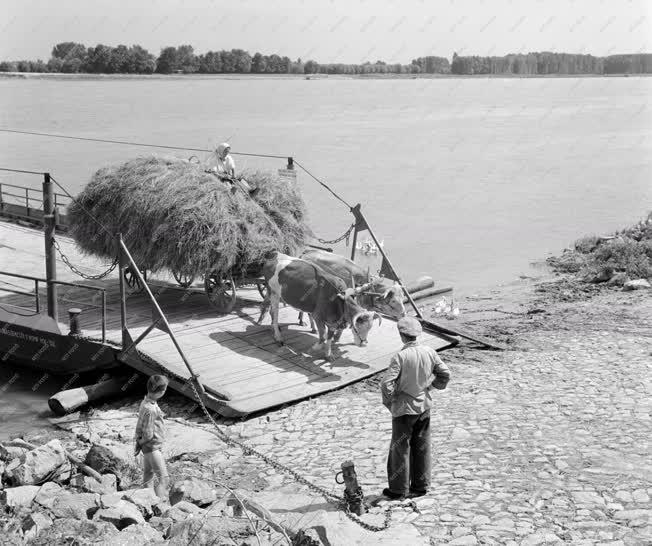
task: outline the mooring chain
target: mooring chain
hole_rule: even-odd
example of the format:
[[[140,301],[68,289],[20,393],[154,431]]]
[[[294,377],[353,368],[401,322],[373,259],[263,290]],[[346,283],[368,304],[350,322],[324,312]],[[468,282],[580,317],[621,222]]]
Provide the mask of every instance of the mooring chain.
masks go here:
[[[244,455],[251,455],[255,456],[273,468],[291,476],[298,482],[306,486],[320,495],[330,504],[342,510],[346,517],[363,528],[371,532],[382,532],[390,527],[393,512],[407,505],[401,505],[387,506],[384,511],[384,519],[382,525],[375,525],[364,521],[356,514],[350,511],[350,500],[363,501],[361,488],[353,497],[345,493],[345,496],[339,496],[332,493],[323,487],[311,482],[291,468],[262,453],[250,446],[233,438],[221,429],[220,425],[215,420],[206,407],[196,387],[192,377],[185,381],[192,389],[199,405],[207,419],[215,427],[215,432],[226,444],[240,448]],[[134,350],[142,360],[159,367],[158,363],[137,348]],[[107,339],[104,343],[119,349],[122,345]],[[84,339],[95,342],[102,342],[96,338],[80,336]],[[416,513],[420,512],[412,500],[409,505]]]
[[[371,532],[380,532],[385,530],[390,526],[393,511],[403,506],[402,505],[392,506],[388,506],[384,512],[384,521],[382,525],[375,525],[365,522],[358,516],[351,511],[348,499],[334,494],[322,487],[309,481],[291,468],[260,452],[248,445],[232,438],[220,428],[204,404],[200,396],[192,379],[188,379],[188,383],[191,387],[203,412],[208,419],[214,426],[219,437],[226,443],[230,445],[239,447],[245,455],[254,455],[273,468],[282,472],[290,475],[298,482],[321,495],[330,504],[335,506],[340,509],[343,509],[344,513],[350,520]],[[416,506],[414,502],[410,502],[411,507],[416,511]],[[362,496],[360,491],[359,495],[361,500]]]
[[[348,247],[349,243],[349,239],[350,235],[355,228],[355,224],[352,224],[343,235],[333,240],[326,240],[319,238],[316,239],[323,244],[336,244],[340,242],[345,239]]]
[[[110,274],[117,266],[119,262],[119,257],[116,257],[113,262],[106,271],[96,275],[92,275],[86,274],[79,270],[75,265],[70,262],[69,258],[65,255],[60,247],[56,238],[52,238],[53,245],[56,249],[62,260],[69,268],[74,273],[83,278],[87,280],[99,280],[104,278]]]

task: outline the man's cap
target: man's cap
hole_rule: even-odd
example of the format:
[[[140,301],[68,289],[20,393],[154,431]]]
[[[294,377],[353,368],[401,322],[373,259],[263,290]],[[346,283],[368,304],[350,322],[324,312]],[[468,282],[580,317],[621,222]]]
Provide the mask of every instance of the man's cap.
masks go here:
[[[400,333],[411,336],[415,337],[419,336],[422,332],[422,327],[419,321],[411,316],[406,316],[399,319],[397,323],[397,327]]]

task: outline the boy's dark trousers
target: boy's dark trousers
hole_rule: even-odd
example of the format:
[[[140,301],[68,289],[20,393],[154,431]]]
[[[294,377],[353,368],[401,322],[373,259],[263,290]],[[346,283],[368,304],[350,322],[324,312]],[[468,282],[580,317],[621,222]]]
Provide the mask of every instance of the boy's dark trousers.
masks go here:
[[[387,464],[388,481],[390,492],[398,494],[408,494],[408,492],[426,492],[430,484],[431,474],[430,416],[430,409],[419,415],[405,415],[392,418],[392,437]]]

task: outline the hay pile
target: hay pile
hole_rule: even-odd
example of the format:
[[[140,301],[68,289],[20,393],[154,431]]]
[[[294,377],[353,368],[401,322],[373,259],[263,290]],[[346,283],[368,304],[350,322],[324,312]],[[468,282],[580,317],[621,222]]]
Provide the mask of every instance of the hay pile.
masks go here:
[[[86,214],[83,209],[89,212],[112,233],[120,233],[138,266],[154,272],[165,268],[182,274],[199,276],[209,271],[233,271],[234,275],[244,275],[247,269],[254,271],[268,251],[276,250],[293,255],[300,250],[311,233],[306,221],[305,205],[296,185],[268,173],[256,172],[244,173],[244,178],[261,189],[253,199],[240,190],[233,192],[230,185],[203,171],[203,166],[176,158],[149,156],[99,170],[67,210],[70,232],[83,252],[111,260],[117,255],[117,242]]]

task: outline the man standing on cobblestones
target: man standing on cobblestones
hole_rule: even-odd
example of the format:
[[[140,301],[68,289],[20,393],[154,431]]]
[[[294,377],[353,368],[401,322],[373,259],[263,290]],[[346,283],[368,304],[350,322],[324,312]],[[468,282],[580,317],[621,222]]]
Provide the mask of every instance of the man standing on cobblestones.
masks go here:
[[[432,406],[431,389],[444,390],[450,378],[449,370],[434,349],[426,345],[420,345],[417,339],[422,332],[421,323],[413,317],[402,317],[397,324],[398,330],[404,346],[392,359],[388,370],[381,383],[381,388],[383,403],[392,413],[392,438],[387,462],[388,482],[389,487],[382,491],[385,496],[394,499],[400,499],[409,494],[413,496],[423,496],[430,486],[431,472],[430,411]]]

